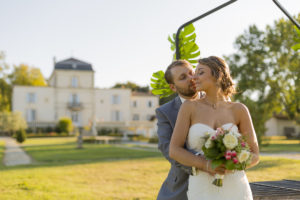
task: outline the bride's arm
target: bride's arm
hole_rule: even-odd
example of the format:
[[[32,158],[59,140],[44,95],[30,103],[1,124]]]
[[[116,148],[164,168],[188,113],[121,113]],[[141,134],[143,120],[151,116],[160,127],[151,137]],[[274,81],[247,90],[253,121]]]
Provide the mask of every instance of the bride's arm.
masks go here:
[[[201,170],[205,170],[206,172],[206,166],[207,162],[203,157],[194,155],[194,154],[188,151],[184,148],[184,144],[185,144],[191,122],[191,115],[193,107],[193,103],[189,101],[185,101],[181,106],[178,114],[174,130],[171,139],[169,150],[169,156],[173,159],[184,165],[189,166],[194,166]]]
[[[239,127],[240,131],[246,138],[246,140],[250,148],[251,153],[252,155],[252,159],[250,165],[246,167],[249,168],[250,168],[258,164],[259,162],[259,148],[257,139],[255,131],[253,125],[252,121],[251,116],[247,107],[244,105],[240,103],[237,103],[238,109],[237,108],[237,112],[239,119]]]

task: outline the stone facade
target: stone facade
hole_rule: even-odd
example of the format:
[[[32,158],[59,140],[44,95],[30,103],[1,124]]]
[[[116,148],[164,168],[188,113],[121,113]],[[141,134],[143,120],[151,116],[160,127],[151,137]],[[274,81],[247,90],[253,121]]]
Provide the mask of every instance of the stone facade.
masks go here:
[[[90,126],[95,122],[97,128],[105,127],[118,128],[133,132],[151,136],[156,125],[154,121],[155,111],[159,104],[158,97],[148,94],[131,92],[131,89],[100,89],[94,87],[94,74],[95,72],[90,64],[73,58],[54,63],[54,69],[48,81],[48,87],[18,86],[14,86],[13,91],[13,111],[20,111],[30,127],[40,127],[55,126],[61,117],[68,117],[72,119],[74,125],[78,127]]]

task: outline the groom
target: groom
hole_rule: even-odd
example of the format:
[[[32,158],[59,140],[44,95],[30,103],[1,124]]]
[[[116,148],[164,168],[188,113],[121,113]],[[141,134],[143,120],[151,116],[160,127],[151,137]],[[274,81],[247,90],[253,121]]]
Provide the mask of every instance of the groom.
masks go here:
[[[199,98],[199,94],[195,91],[193,79],[194,71],[190,63],[184,60],[177,60],[170,64],[165,72],[165,78],[170,87],[173,91],[178,93],[178,96],[169,102],[156,109],[156,113],[158,130],[157,131],[159,140],[158,147],[164,156],[171,164],[171,168],[168,175],[161,188],[158,195],[157,200],[187,200],[188,179],[189,175],[193,175],[191,167],[184,166],[174,160],[170,159],[169,154],[169,146],[171,138],[176,121],[178,112],[181,105],[186,99],[194,99]]]

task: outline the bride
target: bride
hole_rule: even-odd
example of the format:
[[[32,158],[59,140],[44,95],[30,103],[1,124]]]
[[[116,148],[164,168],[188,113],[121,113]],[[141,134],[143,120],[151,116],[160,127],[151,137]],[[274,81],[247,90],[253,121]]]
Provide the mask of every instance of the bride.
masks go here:
[[[213,56],[199,60],[198,65],[195,71],[194,82],[197,91],[203,91],[206,93],[205,97],[197,100],[185,101],[180,109],[170,143],[169,156],[184,165],[196,167],[198,173],[194,176],[190,175],[187,195],[189,200],[214,200],[218,199],[227,200],[252,200],[253,198],[247,177],[244,171],[232,171],[226,170],[224,164],[213,170],[211,166],[211,161],[205,159],[202,152],[203,138],[206,132],[216,131],[219,127],[226,130],[231,129],[235,129],[245,137],[251,151],[252,157],[251,163],[247,168],[257,165],[259,161],[259,151],[258,144],[255,132],[249,112],[246,106],[241,103],[226,101],[235,91],[228,67],[223,59]],[[213,174],[225,174],[222,187],[218,187],[212,184],[214,178]],[[191,153],[184,148],[185,144],[191,149],[199,153],[196,155]]]

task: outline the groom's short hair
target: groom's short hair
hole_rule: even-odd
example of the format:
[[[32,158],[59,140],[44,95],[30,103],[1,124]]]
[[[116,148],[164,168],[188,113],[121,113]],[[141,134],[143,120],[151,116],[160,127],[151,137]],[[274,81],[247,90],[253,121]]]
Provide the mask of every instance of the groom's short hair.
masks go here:
[[[173,61],[167,68],[165,72],[165,76],[164,74],[165,80],[166,80],[168,84],[172,84],[174,83],[173,78],[171,71],[174,68],[180,66],[185,66],[187,67],[191,65],[188,61],[184,60],[175,60],[177,61]]]

